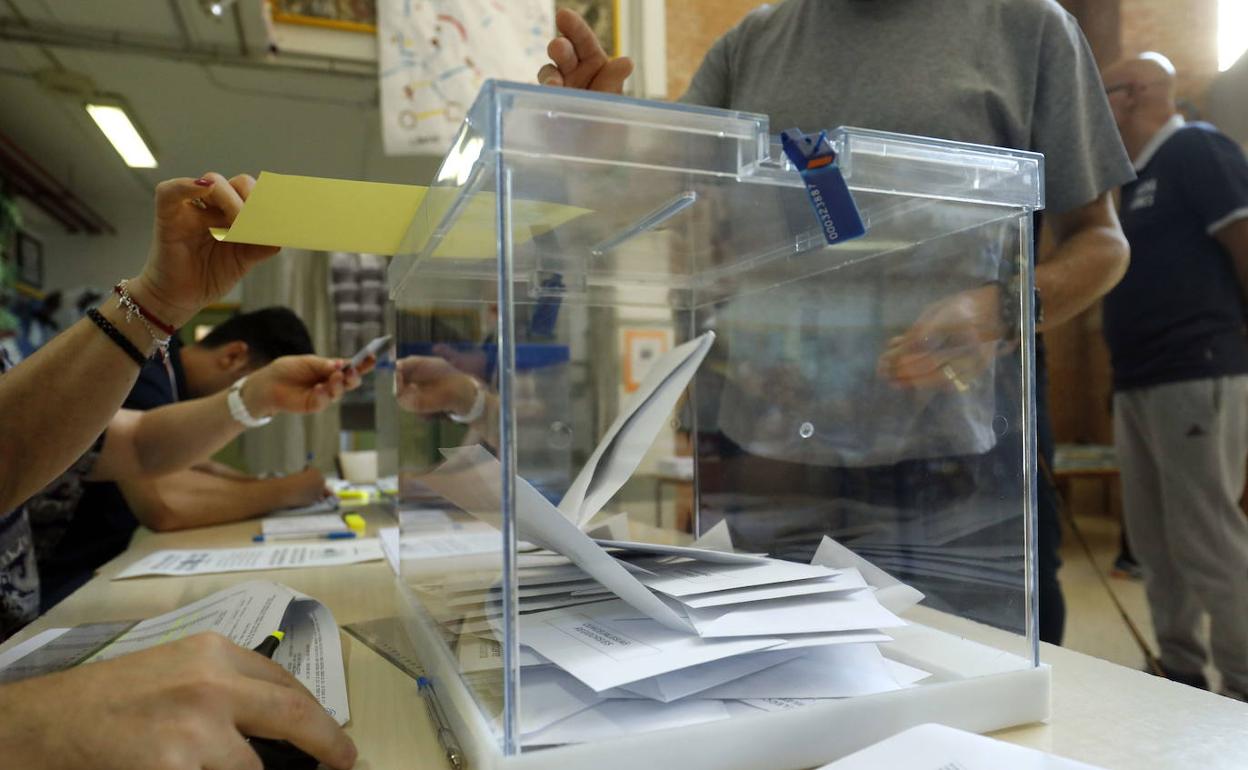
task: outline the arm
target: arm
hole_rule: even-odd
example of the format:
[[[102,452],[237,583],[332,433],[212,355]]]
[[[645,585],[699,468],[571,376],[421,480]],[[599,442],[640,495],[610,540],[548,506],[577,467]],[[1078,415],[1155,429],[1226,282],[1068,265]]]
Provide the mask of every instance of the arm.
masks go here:
[[[1129,248],[1115,212],[1110,192],[1105,192],[1092,202],[1067,212],[1051,216],[1050,222],[1056,241],[1056,247],[1036,266],[1035,279],[1043,308],[1044,322],[1038,331],[1043,332],[1058,326],[1087,309],[1121,280],[1129,264]]]
[[[106,480],[138,475],[156,475],[185,469],[209,457],[241,432],[244,427],[232,418],[227,404],[228,392],[224,392],[143,412],[121,410],[111,423],[100,458],[90,476],[91,480]],[[256,417],[269,416],[278,412],[301,413],[319,412],[341,397],[342,393],[359,385],[361,373],[353,369],[343,370],[341,361],[308,355],[283,357],[262,368],[247,378],[240,393],[249,413]],[[365,373],[372,367],[367,364],[360,369]]]
[[[1231,257],[1245,300],[1248,301],[1248,215],[1223,227],[1213,234],[1215,239],[1219,241]]]
[[[484,394],[484,407],[480,415],[469,426],[480,440],[490,446],[498,446],[498,397],[472,376],[459,370],[443,358],[424,356],[408,356],[396,362],[395,373],[395,395],[398,406],[403,410],[426,416],[451,413],[465,415],[471,413],[480,393]]]
[[[0,379],[0,414],[6,415],[6,428],[0,435],[0,511],[10,510],[62,473],[102,433],[137,378],[138,366],[89,320],[81,320]],[[230,225],[255,182],[246,176],[227,181],[215,173],[198,180],[179,179],[163,182],[157,187],[154,241],[142,273],[130,282],[132,297],[158,317],[175,326],[185,324],[199,308],[227,292],[256,262],[276,252],[272,248],[218,243],[208,232],[209,226]],[[115,302],[106,301],[99,311],[142,352],[152,353],[154,342],[138,319],[128,322]],[[205,201],[205,210],[188,204],[191,200]]]
[[[965,390],[1000,352],[1011,348],[999,345],[1011,331],[1002,327],[1000,289],[992,284],[956,293],[929,306],[906,332],[890,340],[876,367],[880,377],[900,387]],[[1058,243],[1054,250],[1036,267],[1035,279],[1043,309],[1044,324],[1036,329],[1042,333],[1079,314],[1112,288],[1126,271],[1129,251],[1107,192],[1092,202],[1054,217],[1053,227]]]
[[[194,470],[188,470],[153,478],[135,478],[119,482],[120,488],[130,508],[141,523],[154,531],[173,531],[243,520],[266,514],[278,509],[309,505],[321,499],[325,493],[325,481],[319,471],[310,469],[299,473],[272,479],[234,479]]]
[[[248,480],[256,478],[226,464],[213,460],[209,460],[196,464],[192,469],[220,477],[241,480]]]

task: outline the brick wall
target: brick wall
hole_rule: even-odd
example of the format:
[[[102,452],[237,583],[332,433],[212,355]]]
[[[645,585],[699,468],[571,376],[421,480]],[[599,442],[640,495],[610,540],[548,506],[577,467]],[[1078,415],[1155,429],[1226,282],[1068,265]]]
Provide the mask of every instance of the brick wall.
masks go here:
[[[1128,55],[1154,50],[1164,54],[1174,62],[1179,75],[1179,96],[1200,106],[1210,82],[1217,73],[1217,14],[1218,0],[1120,0],[1122,53]]]
[[[706,52],[715,41],[743,18],[750,10],[764,4],[763,0],[666,0],[667,69],[667,96],[672,99],[679,98],[685,91]]]

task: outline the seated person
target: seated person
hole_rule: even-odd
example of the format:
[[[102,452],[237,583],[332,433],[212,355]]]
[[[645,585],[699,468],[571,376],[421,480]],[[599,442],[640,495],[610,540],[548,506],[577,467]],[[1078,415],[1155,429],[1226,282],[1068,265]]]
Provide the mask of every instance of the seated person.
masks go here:
[[[130,282],[130,299],[143,310],[135,314],[110,299],[0,379],[0,412],[7,422],[0,434],[0,614],[37,605],[38,583],[23,501],[63,473],[108,430],[146,358],[166,342],[155,330],[185,324],[199,309],[226,294],[255,264],[277,252],[270,247],[217,243],[208,228],[231,225],[255,185],[245,174],[229,180],[214,172],[198,179],[171,179],[156,187],[154,240],[142,273]],[[140,767],[257,768],[261,762],[244,735],[288,740],[334,770],[348,770],[356,761],[356,749],[347,735],[294,678],[279,665],[216,634],[200,634],[139,653],[0,686],[0,744],[5,767],[111,770]],[[183,434],[224,441],[237,432],[243,410],[228,409],[228,400],[220,395],[198,404],[187,404],[130,417],[130,437],[121,430],[104,442],[101,459],[114,464],[108,475],[152,474],[196,458]],[[302,412],[321,410],[360,381],[354,372],[343,370],[341,362],[311,358],[321,365],[272,390],[273,401],[256,401],[257,389],[245,386],[240,394],[249,421],[281,409]]]
[[[47,490],[28,503],[42,582],[42,611],[46,611],[86,582],[98,567],[124,551],[139,523],[157,531],[170,531],[249,518],[281,508],[312,504],[324,496],[324,478],[314,468],[280,478],[257,479],[207,459],[199,465],[157,477],[132,477],[119,482],[86,483],[75,506],[63,491]],[[153,360],[143,368],[123,407],[142,411],[223,391],[236,381],[279,357],[313,353],[311,339],[303,322],[288,308],[274,307],[233,316],[196,344],[185,346],[173,338],[167,364]]]

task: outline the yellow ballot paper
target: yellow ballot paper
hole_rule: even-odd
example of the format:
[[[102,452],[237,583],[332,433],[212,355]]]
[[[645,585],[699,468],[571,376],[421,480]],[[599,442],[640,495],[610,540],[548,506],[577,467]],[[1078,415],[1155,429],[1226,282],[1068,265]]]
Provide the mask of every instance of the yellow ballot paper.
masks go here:
[[[404,238],[419,215],[424,226],[416,230],[428,234],[459,191],[454,189],[435,190],[442,204],[430,207],[426,199],[429,188],[421,186],[322,178],[262,172],[244,207],[230,228],[212,228],[213,237],[226,242],[300,248],[318,251],[344,251],[389,255],[421,248],[424,241],[404,244]],[[467,211],[469,221],[456,223],[455,247],[462,252],[445,256],[484,257],[493,254],[494,193],[474,194]],[[552,229],[588,211],[575,207],[544,202],[516,201],[513,210],[515,242],[525,242],[536,232]],[[464,226],[471,224],[473,233],[463,232]],[[422,205],[438,211],[422,211]]]

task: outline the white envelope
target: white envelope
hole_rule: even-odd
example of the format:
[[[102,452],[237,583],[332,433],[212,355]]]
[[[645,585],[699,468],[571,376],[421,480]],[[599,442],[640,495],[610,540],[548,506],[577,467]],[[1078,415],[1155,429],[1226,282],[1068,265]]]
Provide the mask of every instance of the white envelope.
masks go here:
[[[597,741],[645,732],[683,727],[728,718],[729,712],[723,701],[688,699],[670,704],[661,704],[646,700],[609,700],[583,711],[546,729],[522,738],[523,746],[551,745]]]
[[[914,727],[826,766],[819,770],[875,770],[882,768],[901,770],[938,770],[942,768],[959,768],[963,770],[998,770],[1003,767],[1012,770],[1100,770],[1093,766],[942,725],[928,724]]]
[[[705,638],[740,637],[764,633],[778,635],[876,629],[904,626],[906,622],[882,606],[875,598],[870,589],[863,589],[846,595],[819,595],[777,600],[759,604],[734,605],[698,609],[688,608],[688,615],[699,635]]]
[[[681,597],[747,587],[833,576],[834,571],[824,566],[804,564],[773,559],[765,559],[761,562],[747,565],[737,564],[722,564],[686,561],[673,563],[647,562],[643,564],[654,572],[654,576],[641,576],[640,580],[651,588],[673,597]]]
[[[911,684],[898,682],[888,663],[875,644],[825,646],[810,650],[800,657],[700,693],[698,698],[733,699],[745,700],[763,698],[831,698],[854,697],[898,690]]]
[[[523,615],[519,619],[520,642],[536,651],[598,692],[699,664],[765,649],[782,643],[784,639],[760,637],[744,639],[706,640],[686,632],[673,630],[649,619],[617,621],[612,617],[626,607],[620,600]]]
[[[869,587],[858,570],[850,568],[825,578],[782,583],[766,586],[749,587],[683,597],[678,598],[680,602],[689,607],[700,608],[749,603],[806,595],[831,593],[856,590]]]
[[[639,388],[620,412],[576,477],[558,506],[559,511],[578,526],[584,526],[630,478],[651,446],[714,342],[714,332],[709,331],[696,338],[674,348],[654,362]]]
[[[916,589],[899,581],[891,575],[829,537],[825,536],[812,559],[812,564],[838,568],[857,568],[870,586],[876,589],[876,597],[881,604],[895,613],[901,613],[922,601],[925,596]]]
[[[666,556],[680,556],[710,563],[735,564],[759,564],[767,561],[767,557],[761,555],[730,552],[695,547],[667,545],[601,538],[594,538],[595,542],[605,548],[618,548],[641,553],[647,553]]]
[[[514,488],[517,535],[563,555],[630,605],[669,628],[691,632],[692,628],[685,618],[666,605],[625,568],[582,532],[523,478],[516,477]],[[423,478],[425,484],[468,512],[487,521],[498,521],[502,507],[501,480],[502,472],[500,463],[480,445],[443,450],[448,459],[443,465]]]
[[[649,699],[666,703],[681,699],[791,660],[805,653],[801,650],[776,652],[765,650],[757,652],[705,663],[621,686],[612,691],[624,690]]]
[[[523,736],[534,733],[595,705],[602,700],[597,694],[573,677],[553,666],[545,665],[522,668],[520,674],[520,731]]]

